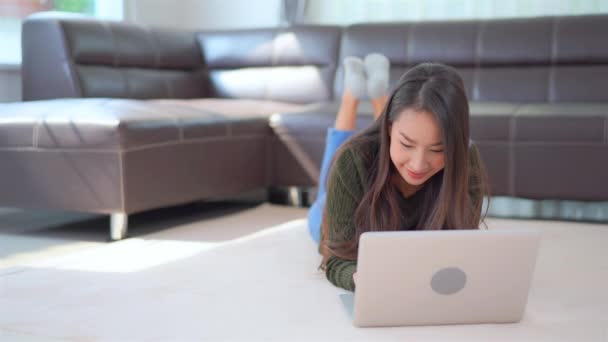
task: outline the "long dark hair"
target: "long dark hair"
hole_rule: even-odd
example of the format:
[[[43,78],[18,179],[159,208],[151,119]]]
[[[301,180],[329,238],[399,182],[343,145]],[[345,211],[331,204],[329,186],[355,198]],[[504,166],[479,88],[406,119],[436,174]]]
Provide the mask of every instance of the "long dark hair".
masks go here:
[[[362,233],[369,231],[386,231],[404,229],[399,226],[401,219],[398,201],[399,189],[391,182],[391,178],[397,171],[391,162],[389,133],[391,125],[405,109],[410,109],[432,113],[441,127],[444,149],[445,167],[424,183],[419,197],[421,214],[416,227],[409,227],[418,230],[465,229],[479,228],[482,218],[481,212],[483,195],[487,195],[486,174],[477,149],[469,140],[469,106],[462,79],[455,69],[446,65],[435,63],[422,63],[408,70],[401,78],[391,94],[382,114],[371,126],[357,134],[344,144],[336,154],[334,161],[345,151],[351,149],[359,153],[364,165],[368,165],[368,190],[364,195],[355,212],[355,237],[348,241],[328,241],[327,236],[327,222],[323,219],[320,250],[324,256],[323,266],[330,256],[334,255],[345,259],[356,260],[359,238]],[[376,151],[365,147],[371,144],[379,146]],[[477,184],[469,184],[472,179]],[[477,166],[471,169],[472,164]]]

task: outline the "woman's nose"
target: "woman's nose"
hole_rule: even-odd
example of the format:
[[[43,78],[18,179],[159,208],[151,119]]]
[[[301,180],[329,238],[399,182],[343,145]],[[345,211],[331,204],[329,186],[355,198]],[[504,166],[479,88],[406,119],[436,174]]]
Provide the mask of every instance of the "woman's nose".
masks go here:
[[[424,172],[426,169],[427,162],[426,161],[425,154],[423,151],[419,151],[415,153],[414,154],[410,160],[410,170],[414,172]]]

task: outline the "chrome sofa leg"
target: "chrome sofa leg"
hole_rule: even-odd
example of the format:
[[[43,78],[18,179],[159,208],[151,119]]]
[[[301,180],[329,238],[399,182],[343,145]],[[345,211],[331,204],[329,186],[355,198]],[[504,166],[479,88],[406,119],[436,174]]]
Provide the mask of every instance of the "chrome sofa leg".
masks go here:
[[[302,207],[303,205],[303,193],[301,188],[297,187],[289,187],[287,191],[288,191],[288,203],[296,207]]]
[[[291,186],[289,187],[272,187],[268,189],[268,201],[271,203],[299,207],[309,207],[316,197],[317,189],[314,187],[301,187]]]
[[[112,213],[110,219],[110,240],[115,241],[124,239],[126,236],[128,224],[128,215],[125,213],[120,212],[116,213]]]

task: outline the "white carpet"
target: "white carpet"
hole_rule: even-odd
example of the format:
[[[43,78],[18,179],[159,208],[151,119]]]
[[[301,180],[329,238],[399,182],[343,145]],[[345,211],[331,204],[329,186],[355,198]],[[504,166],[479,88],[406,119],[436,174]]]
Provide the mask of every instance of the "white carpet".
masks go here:
[[[608,227],[599,225],[529,221],[489,220],[490,228],[512,228],[533,227],[543,230],[543,240],[526,314],[520,324],[358,329],[353,326],[339,299],[340,290],[328,283],[317,269],[320,259],[308,234],[305,220],[301,218],[265,229],[247,229],[247,222],[273,222],[282,217],[304,217],[304,210],[263,205],[248,211],[195,224],[187,224],[114,243],[98,244],[66,254],[0,270],[0,340],[21,340],[63,339],[82,341],[139,341],[143,340],[244,341],[405,341],[608,341]]]

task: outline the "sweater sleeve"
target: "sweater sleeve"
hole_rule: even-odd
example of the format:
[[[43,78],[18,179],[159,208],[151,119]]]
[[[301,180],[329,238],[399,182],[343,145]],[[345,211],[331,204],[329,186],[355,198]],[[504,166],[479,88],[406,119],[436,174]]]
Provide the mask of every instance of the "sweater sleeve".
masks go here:
[[[470,169],[469,176],[469,195],[474,206],[478,204],[483,201],[484,191],[482,184],[482,176],[483,168],[479,151],[475,144],[471,144],[469,150],[469,165]]]
[[[355,235],[355,229],[354,218],[356,209],[363,195],[363,185],[354,159],[354,155],[351,150],[347,150],[340,155],[336,161],[329,178],[326,202],[326,213],[328,240],[332,242],[341,242],[354,239]],[[328,280],[336,286],[343,288],[347,290],[354,291],[355,286],[353,280],[353,274],[356,270],[356,261],[343,259],[335,256],[331,256],[326,265],[326,275]]]

